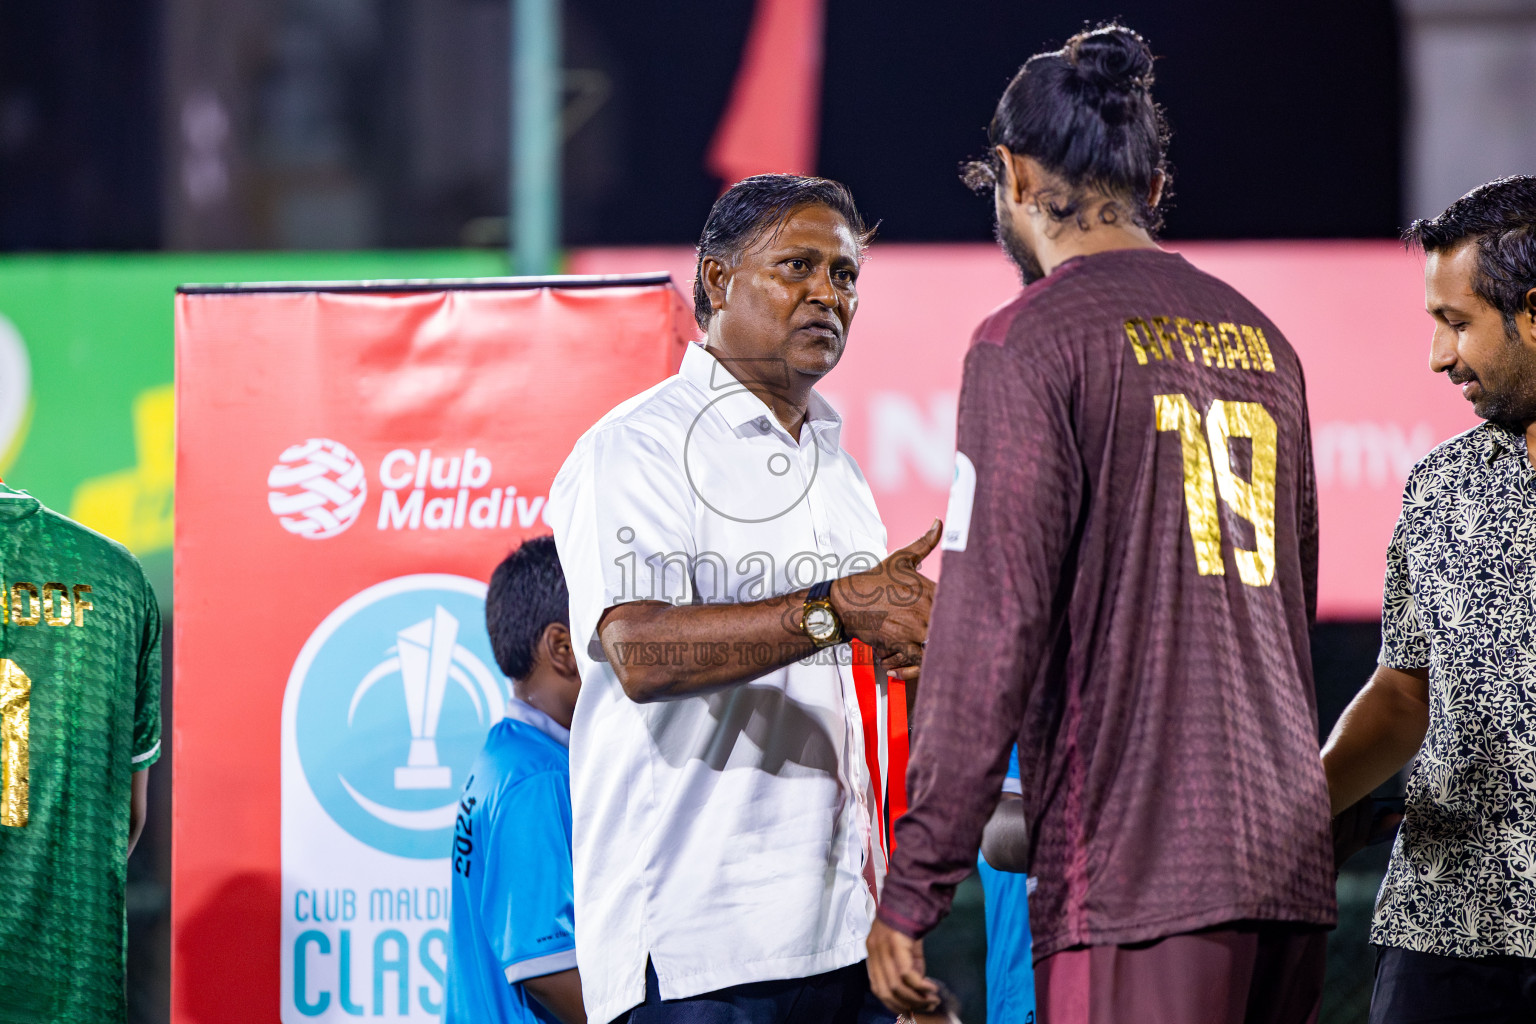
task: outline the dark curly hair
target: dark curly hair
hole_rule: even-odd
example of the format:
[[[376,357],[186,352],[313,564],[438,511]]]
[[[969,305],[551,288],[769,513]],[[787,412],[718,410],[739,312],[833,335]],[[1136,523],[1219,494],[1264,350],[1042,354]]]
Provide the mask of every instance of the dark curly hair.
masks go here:
[[[1153,234],[1162,227],[1161,202],[1157,208],[1148,201],[1156,174],[1164,175],[1163,199],[1171,195],[1166,151],[1170,136],[1162,109],[1151,99],[1154,55],[1141,35],[1114,22],[1074,35],[1062,49],[1033,55],[1017,72],[1000,99],[988,129],[989,155],[962,166],[962,179],[976,191],[991,191],[1004,176],[994,147],[1003,145],[1015,154],[1031,156],[1065,184],[1065,190],[1041,190],[1049,214],[1056,220],[1075,219],[1085,230],[1091,200],[1103,195],[1113,201],[1099,209],[1099,217],[1109,223],[1124,215]]]
[[[797,207],[814,204],[827,206],[843,217],[857,241],[861,255],[873,236],[874,229],[866,226],[850,192],[842,183],[825,178],[780,174],[762,174],[745,178],[728,189],[714,203],[698,242],[694,291],[695,319],[701,330],[706,330],[713,311],[702,281],[702,260],[711,256],[731,265],[772,226],[783,220]]]
[[[1469,191],[1436,217],[1416,220],[1401,235],[1405,243],[1429,253],[1445,252],[1473,240],[1478,248],[1478,265],[1472,281],[1473,292],[1501,313],[1508,334],[1516,336],[1516,315],[1526,307],[1526,296],[1536,285],[1536,176],[1524,175],[1499,178]]]
[[[525,678],[533,667],[537,645],[546,627],[552,623],[569,626],[569,601],[567,587],[553,536],[541,536],[527,540],[506,556],[493,572],[488,589],[485,608],[487,627],[495,660],[504,674],[515,681]]]

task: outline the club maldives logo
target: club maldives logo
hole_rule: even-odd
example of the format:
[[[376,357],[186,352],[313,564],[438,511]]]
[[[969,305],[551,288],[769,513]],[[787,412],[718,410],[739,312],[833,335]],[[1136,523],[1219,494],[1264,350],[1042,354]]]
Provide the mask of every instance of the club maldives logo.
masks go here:
[[[510,687],[494,666],[484,625],[484,583],[455,575],[423,574],[396,578],[370,587],[343,603],[320,624],[301,650],[287,685],[296,696],[294,734],[304,779],[324,812],[346,832],[376,850],[406,858],[445,858],[450,847],[459,790],[490,726],[502,717]]]
[[[376,472],[381,494],[376,522],[379,531],[486,529],[531,529],[541,523],[548,527],[546,495],[521,493],[511,484],[491,486],[494,469],[491,458],[471,447],[446,450],[396,448],[383,455]],[[284,450],[268,475],[268,505],[285,530],[308,539],[323,539],[339,535],[361,517],[368,497],[367,475],[361,459],[342,443],[324,438],[312,438]]]
[[[326,438],[310,438],[283,451],[268,475],[268,506],[285,530],[309,539],[323,539],[342,533],[356,521],[367,498],[366,472],[358,457],[343,444]]]

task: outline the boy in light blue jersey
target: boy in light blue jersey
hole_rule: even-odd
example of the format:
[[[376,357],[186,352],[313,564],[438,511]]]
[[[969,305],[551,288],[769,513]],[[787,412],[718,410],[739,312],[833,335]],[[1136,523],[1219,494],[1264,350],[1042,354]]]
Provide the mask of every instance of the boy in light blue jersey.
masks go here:
[[[514,681],[514,696],[473,764],[460,801],[452,853],[452,919],[445,1024],[586,1024],[575,954],[568,747],[570,722],[580,683],[570,642],[567,590],[552,537],[527,540],[495,569],[486,601],[487,625],[498,666]]]
[[[989,854],[1001,864],[1023,866],[1014,859],[1022,852],[1013,846],[1020,837],[1012,818],[1019,817],[1020,775],[1018,747],[1014,746],[998,809],[986,830],[977,869],[984,889],[987,942],[986,976],[987,998],[987,1021],[1032,1024],[1037,1018],[1027,895],[1034,881],[1024,873],[994,867],[988,860]]]

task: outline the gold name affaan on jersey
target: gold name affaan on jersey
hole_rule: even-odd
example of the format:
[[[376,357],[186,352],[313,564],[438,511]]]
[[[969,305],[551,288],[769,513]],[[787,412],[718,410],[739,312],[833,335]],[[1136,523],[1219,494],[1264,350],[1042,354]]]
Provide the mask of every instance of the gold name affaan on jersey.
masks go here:
[[[1181,317],[1154,316],[1149,318],[1132,318],[1124,322],[1124,328],[1138,364],[1147,365],[1149,361],[1175,360],[1181,357],[1188,362],[1202,361],[1204,366],[1275,373],[1276,367],[1263,330],[1249,325],[1226,322],[1217,324]]]

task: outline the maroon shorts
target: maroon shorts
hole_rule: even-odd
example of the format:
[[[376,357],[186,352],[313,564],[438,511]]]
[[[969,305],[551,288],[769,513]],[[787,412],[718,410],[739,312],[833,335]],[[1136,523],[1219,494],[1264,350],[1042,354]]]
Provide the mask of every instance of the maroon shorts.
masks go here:
[[[1316,1020],[1322,993],[1326,954],[1326,930],[1265,921],[1261,923],[1237,923],[1134,945],[1085,947],[1052,954],[1034,965],[1039,1024],[1308,1024]]]

